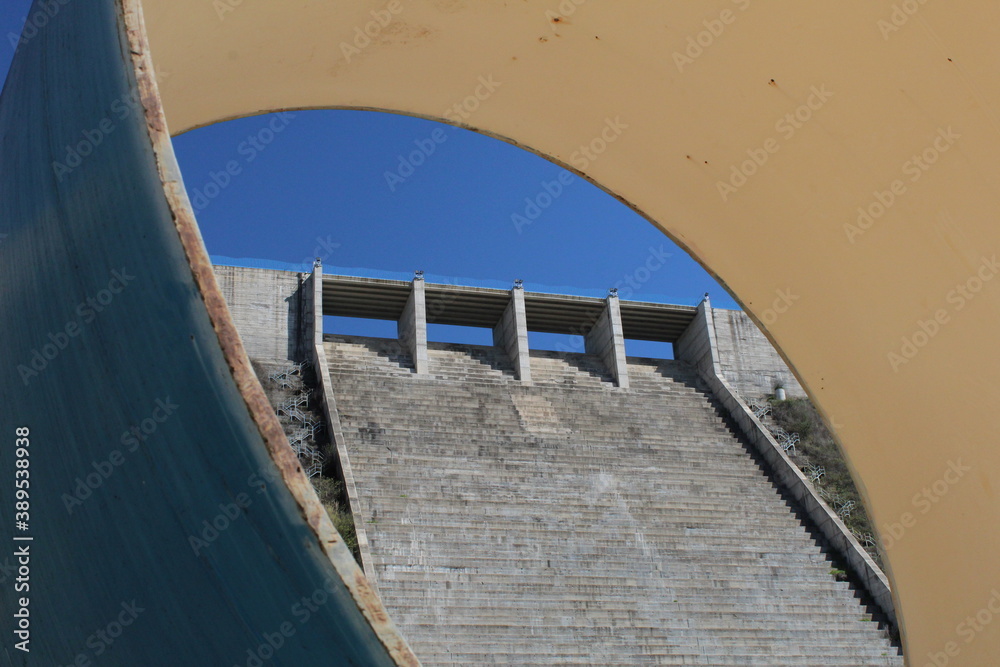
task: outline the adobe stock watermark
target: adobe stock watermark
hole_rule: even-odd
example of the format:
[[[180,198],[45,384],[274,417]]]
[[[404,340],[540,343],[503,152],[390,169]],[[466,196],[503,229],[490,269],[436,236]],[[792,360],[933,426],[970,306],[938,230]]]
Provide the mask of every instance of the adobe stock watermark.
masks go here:
[[[79,141],[65,147],[65,155],[61,161],[54,161],[51,165],[57,180],[61,183],[65,177],[81,166],[88,157],[93,154],[118,127],[120,123],[124,121],[134,113],[141,113],[141,100],[137,91],[132,91],[122,95],[111,103],[108,113],[92,127],[81,132]]]
[[[519,235],[523,233],[523,227],[533,224],[563,193],[566,187],[575,182],[576,178],[569,172],[563,170],[551,181],[543,180],[539,182],[540,189],[534,196],[526,197],[524,211],[512,213],[510,217],[512,224]]]
[[[665,251],[662,244],[657,248],[648,246],[648,254],[644,261],[637,265],[632,271],[627,273],[620,279],[613,284],[612,288],[618,290],[619,299],[627,300],[642,289],[655,273],[662,269],[673,254]]]
[[[245,515],[246,510],[253,504],[254,499],[248,492],[238,492],[231,501],[218,504],[218,512],[209,519],[204,519],[197,534],[188,535],[189,544],[196,556],[216,542],[224,532]],[[258,495],[267,494],[269,485],[280,481],[280,473],[276,470],[269,471],[259,470],[249,475],[246,482],[248,488]]]
[[[377,38],[395,19],[405,9],[401,0],[391,0],[381,9],[372,9],[369,13],[373,18],[362,26],[355,26],[353,39],[350,43],[342,41],[340,45],[340,50],[347,63],[349,63],[371,45],[373,39]]]
[[[595,137],[588,143],[580,146],[570,155],[569,162],[580,171],[584,171],[614,143],[620,138],[629,125],[623,122],[620,116],[616,116],[614,119],[606,118],[603,127]]]
[[[907,181],[911,184],[918,182],[940,159],[944,153],[948,152],[961,137],[950,126],[940,129],[927,147],[920,152],[913,155],[901,164],[900,171],[908,179],[898,178],[893,180],[885,190],[876,190],[870,203],[857,209],[857,218],[855,223],[844,223],[844,230],[849,242],[853,244],[892,208],[909,191]]]
[[[124,633],[126,629],[134,624],[145,609],[137,604],[137,600],[133,599],[129,602],[124,601],[120,603],[121,610],[108,623],[97,629],[89,636],[85,642],[86,647],[90,651],[82,650],[70,661],[56,667],[96,667],[98,663],[93,661],[107,652]]]
[[[683,51],[674,51],[672,55],[674,62],[680,73],[684,73],[685,67],[692,65],[699,58],[722,36],[727,27],[735,23],[739,15],[733,9],[722,9],[716,18],[707,19],[702,22],[704,29],[697,33],[688,37]],[[746,11],[751,6],[751,0],[731,0],[737,7],[740,12]]]
[[[567,18],[575,13],[576,9],[584,4],[586,4],[587,0],[562,0],[557,7],[558,11],[550,9],[546,10],[544,14],[549,23],[549,26],[552,32],[556,32],[557,26]]]
[[[525,205],[522,211],[510,214],[511,222],[518,234],[522,234],[524,227],[534,223],[565,191],[565,187],[573,183],[575,179],[571,173],[563,171],[553,181],[540,181],[540,189],[535,195],[524,198]],[[569,162],[581,171],[585,171],[592,163],[608,150],[609,146],[617,141],[629,126],[621,120],[619,115],[612,119],[606,117],[603,128],[589,142],[580,145],[569,157]]]
[[[228,15],[244,4],[244,0],[212,0],[212,6],[220,22],[225,20]]]
[[[723,202],[727,201],[730,195],[737,193],[739,189],[746,185],[781,147],[781,142],[775,136],[764,140],[761,147],[751,148],[746,151],[748,158],[739,163],[731,165],[729,178],[725,181],[717,181],[716,186]],[[824,84],[818,87],[814,85],[810,89],[810,94],[805,102],[775,121],[774,129],[784,141],[789,141],[814,117],[815,113],[824,107],[834,95]]]
[[[401,154],[397,155],[398,163],[394,171],[385,170],[383,175],[390,192],[395,192],[398,187],[406,182],[427,159],[435,153],[439,145],[444,143],[448,137],[444,128],[438,127],[433,129],[427,138],[413,140],[416,149],[405,155]]]
[[[263,640],[256,646],[246,649],[242,662],[234,663],[232,667],[265,667],[298,631],[301,627],[305,625],[332,599],[341,592],[342,586],[331,579],[326,579],[321,587],[316,588],[309,595],[304,595],[290,606],[289,613],[293,620],[286,620],[269,632],[264,632],[258,635]]]
[[[539,190],[535,195],[524,198],[525,205],[522,211],[512,213],[510,217],[513,227],[521,235],[524,227],[533,224],[565,191],[565,187],[575,182],[575,177],[569,172],[563,171],[552,181],[541,181]],[[619,138],[629,126],[621,120],[619,115],[612,119],[607,117],[603,127],[592,140],[579,146],[570,156],[569,162],[583,172],[599,157],[607,151],[609,146]]]
[[[903,336],[899,348],[887,352],[887,359],[894,373],[914,359],[940,332],[943,327],[952,321],[952,317],[966,307],[1000,271],[1000,265],[995,254],[990,257],[983,257],[976,272],[964,282],[955,285],[945,296],[946,307],[938,307],[927,320],[918,320],[912,333]]]
[[[210,171],[208,179],[204,184],[189,191],[189,195],[192,206],[196,213],[204,211],[226,189],[231,185],[235,178],[243,173],[246,165],[253,163],[275,140],[289,126],[296,115],[291,112],[279,112],[271,116],[266,124],[256,132],[249,135],[237,145],[236,152],[243,160],[229,159],[220,171]]]
[[[612,289],[616,290],[620,300],[628,300],[638,293],[654,274],[664,267],[673,254],[665,251],[663,244],[658,247],[648,246],[648,253],[645,259],[624,275],[612,285]],[[586,335],[601,317],[601,313],[597,313],[587,320],[572,327],[569,334],[572,338],[568,344],[561,343],[556,345],[557,351],[573,353],[586,346],[585,341],[579,338]]]
[[[1000,590],[993,588],[990,596],[985,605],[974,614],[968,616],[957,625],[954,632],[963,642],[966,646],[971,644],[989,627],[1000,614]],[[962,646],[956,641],[948,641],[941,651],[929,652],[923,667],[946,667],[951,663],[951,659],[960,656]]]
[[[959,483],[973,468],[963,464],[960,458],[956,460],[949,460],[946,467],[941,476],[931,484],[924,487],[912,497],[911,504],[915,512],[907,511],[902,513],[897,521],[892,521],[883,525],[883,546],[887,552],[904,539],[906,533],[917,525],[919,517],[927,514],[947,495],[951,488]]]
[[[38,9],[29,16],[24,18],[24,26],[20,36],[9,32],[7,37],[12,49],[16,50],[20,46],[28,43],[38,35],[60,11],[63,6],[70,4],[71,0],[43,0],[36,5]]]
[[[904,0],[901,2],[893,5],[892,10],[888,18],[884,18],[880,19],[876,22],[876,26],[882,35],[884,40],[888,40],[892,34],[902,29],[919,11],[929,0]]]
[[[763,311],[760,315],[762,321],[766,324],[771,324],[777,321],[780,316],[788,312],[794,304],[801,297],[792,293],[790,288],[776,290],[775,297],[770,306]]]
[[[398,187],[406,182],[436,151],[439,145],[444,144],[448,137],[445,128],[437,127],[432,130],[427,138],[414,140],[415,149],[406,154],[399,154],[397,158],[398,162],[395,170],[385,170],[383,176],[390,191],[395,192]],[[477,84],[472,93],[442,112],[443,117],[459,125],[468,121],[484,102],[489,99],[502,84],[490,74],[478,76]],[[447,129],[454,130],[454,126]]]
[[[72,341],[85,331],[86,327],[95,321],[125,289],[136,277],[129,274],[126,267],[111,271],[111,278],[105,287],[78,304],[74,311],[75,317],[72,318],[60,329],[47,335],[48,341],[39,348],[32,349],[29,361],[16,366],[24,386],[28,386],[31,380],[39,376],[65,350],[70,346]]]
[[[479,76],[477,80],[478,84],[470,95],[457,102],[443,112],[443,117],[455,123],[461,123],[470,119],[473,114],[479,109],[482,103],[489,99],[502,84],[494,79],[493,74]]]
[[[435,323],[439,317],[445,314],[453,303],[458,299],[458,294],[453,292],[448,293],[438,296],[426,306],[426,319],[428,323]]]
[[[304,258],[301,262],[302,272],[311,272],[313,268],[315,260],[319,259],[321,263],[326,262],[333,254],[335,250],[341,248],[341,243],[333,242],[330,234],[323,237],[317,236],[315,240],[316,244],[311,255]]]
[[[168,420],[179,408],[169,396],[164,399],[157,399],[148,416],[121,433],[119,440],[122,447],[111,450],[106,457],[99,461],[91,461],[92,470],[82,477],[77,477],[71,493],[63,493],[61,499],[68,514],[72,515],[76,508],[80,507],[113,475],[115,471],[126,463],[126,455],[136,452],[141,444],[149,440],[162,424]]]

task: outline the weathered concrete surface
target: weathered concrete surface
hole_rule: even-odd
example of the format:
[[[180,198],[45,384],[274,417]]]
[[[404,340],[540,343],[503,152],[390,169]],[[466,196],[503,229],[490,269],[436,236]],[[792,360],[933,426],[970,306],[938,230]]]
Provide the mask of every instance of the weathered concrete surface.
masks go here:
[[[708,297],[698,306],[696,315],[684,333],[674,346],[675,358],[683,360],[691,365],[702,373],[708,372],[714,375],[721,374],[721,368],[718,361],[716,331],[714,320],[715,309],[711,307]]]
[[[647,665],[900,667],[903,662],[844,582],[835,582],[828,559],[722,417],[694,370],[684,362],[629,358],[631,390],[616,389],[601,360],[591,355],[533,352],[533,384],[528,386],[513,378],[511,362],[499,348],[430,343],[431,373],[415,375],[396,340],[328,335],[325,346],[360,496],[357,519],[368,528],[373,566],[384,601],[428,666],[475,665],[592,665],[601,667]]]
[[[425,291],[425,284],[423,279],[414,279],[411,284],[411,291],[397,325],[399,341],[412,357],[415,370],[419,374],[428,373],[427,341],[427,325]]]
[[[4,364],[0,364],[1,446],[0,533],[8,542],[0,561],[8,572],[13,534],[30,536],[30,588],[15,595],[12,577],[4,574],[1,664],[39,666],[91,663],[162,666],[251,664],[262,654],[291,665],[417,665],[334,529],[297,462],[254,375],[215,279],[186,199],[159,105],[137,2],[62,3],[46,27],[18,50],[0,101],[0,234],[0,301]],[[15,428],[28,428],[30,499],[26,527],[14,525],[15,447]],[[30,654],[13,647],[16,597],[29,599]],[[126,625],[111,642],[94,635],[113,623]]]
[[[727,380],[741,395],[754,398],[773,394],[776,387],[785,387],[787,398],[803,398],[807,395],[785,362],[751,319],[741,311],[714,309],[713,316],[716,346],[720,370]]]
[[[524,294],[524,290],[520,288],[513,288],[510,293],[510,300],[500,320],[493,328],[494,345],[505,351],[513,365],[516,377],[527,384],[531,382],[530,358]]]
[[[214,266],[215,273],[219,286],[248,355],[252,358],[301,360],[306,358],[311,347],[312,321],[309,309],[311,298],[303,288],[303,277],[308,274],[240,267]]]
[[[864,548],[860,545],[834,511],[826,504],[796,465],[792,462],[767,430],[739,398],[724,377],[703,373],[702,376],[714,395],[734,419],[744,434],[772,469],[774,480],[796,500],[834,550],[842,557],[888,619],[895,625],[897,621],[888,579]]]
[[[584,337],[586,352],[600,358],[614,378],[618,387],[629,388],[629,382],[624,337],[619,306],[619,299],[615,296],[609,296],[605,301],[605,307],[603,312]]]
[[[698,308],[698,314],[675,345],[675,357],[687,360],[701,371],[725,377],[730,386],[744,396],[755,398],[772,394],[777,386],[785,386],[787,397],[805,397],[805,392],[785,362],[749,317],[741,311],[713,308],[707,298]]]
[[[727,367],[720,361],[725,353],[732,354],[733,345],[720,352],[717,321],[721,316],[726,322],[740,321],[738,312],[712,308],[707,297],[698,307],[697,315],[676,347],[677,357],[694,367],[718,401],[734,420],[745,436],[771,468],[775,479],[800,505],[834,550],[843,558],[889,620],[896,625],[898,621],[887,577],[861,546],[839,518],[819,496],[815,489],[740,398],[723,369]],[[760,361],[765,372],[774,369],[780,370],[780,359],[776,362],[766,352],[760,351],[751,358]],[[760,341],[748,335],[738,348],[760,347]],[[747,373],[741,377],[755,377],[749,361],[739,366]],[[746,386],[754,386],[752,378]],[[744,395],[753,396],[748,390]]]

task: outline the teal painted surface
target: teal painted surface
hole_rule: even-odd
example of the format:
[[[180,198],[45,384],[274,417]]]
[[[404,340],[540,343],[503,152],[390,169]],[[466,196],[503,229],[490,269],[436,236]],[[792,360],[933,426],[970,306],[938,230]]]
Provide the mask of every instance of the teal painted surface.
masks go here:
[[[131,93],[135,86],[117,2],[105,0],[65,3],[52,21],[18,52],[0,102],[0,236],[0,395],[0,665],[260,665],[298,665],[388,665],[392,663],[321,549],[273,465],[228,370],[182,252],[159,181],[144,121]],[[30,428],[30,518],[27,532],[14,525],[15,428]],[[15,593],[15,534],[30,536],[30,591]],[[17,598],[30,597],[30,654],[14,648]]]

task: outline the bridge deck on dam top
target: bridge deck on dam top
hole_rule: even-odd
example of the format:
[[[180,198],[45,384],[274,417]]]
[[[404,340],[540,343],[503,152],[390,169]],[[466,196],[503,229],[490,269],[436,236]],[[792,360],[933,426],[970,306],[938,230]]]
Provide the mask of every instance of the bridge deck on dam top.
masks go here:
[[[330,275],[323,278],[323,314],[399,321],[410,294],[413,285],[406,281]],[[494,327],[500,319],[510,299],[508,290],[426,283],[426,310],[428,323],[485,327]],[[525,292],[524,297],[528,329],[536,332],[585,335],[604,310],[606,300],[592,297]],[[697,307],[622,300],[620,306],[624,338],[675,343],[696,315]]]

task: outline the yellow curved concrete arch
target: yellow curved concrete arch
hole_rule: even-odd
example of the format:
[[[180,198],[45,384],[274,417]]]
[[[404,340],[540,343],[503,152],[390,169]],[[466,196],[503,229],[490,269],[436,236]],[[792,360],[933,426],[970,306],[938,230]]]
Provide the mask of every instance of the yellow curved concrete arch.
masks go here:
[[[994,445],[1000,355],[992,346],[1000,321],[1000,195],[1000,6],[991,3],[846,0],[840,3],[740,0],[640,3],[433,0],[271,1],[143,0],[149,37],[170,132],[177,133],[225,119],[286,108],[356,108],[385,110],[444,120],[507,139],[574,169],[641,212],[720,278],[782,351],[836,432],[880,531],[910,665],[923,664],[929,653],[954,665],[1000,665],[1000,622],[986,623],[992,592],[1000,587],[1000,449]]]

